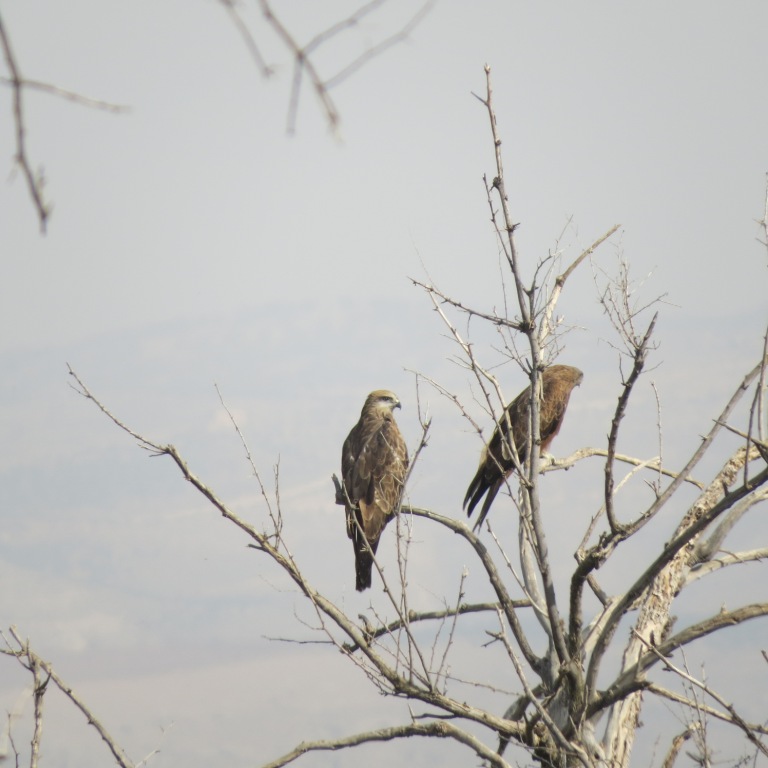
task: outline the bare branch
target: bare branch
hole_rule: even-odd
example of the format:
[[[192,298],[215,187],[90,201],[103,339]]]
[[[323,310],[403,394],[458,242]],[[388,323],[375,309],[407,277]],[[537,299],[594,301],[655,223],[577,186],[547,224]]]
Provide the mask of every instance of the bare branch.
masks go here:
[[[746,451],[740,450],[725,465],[713,482],[686,514],[675,535],[662,552],[617,602],[607,609],[607,618],[600,632],[589,664],[587,680],[589,688],[593,690],[598,668],[608,643],[629,606],[644,592],[669,564],[676,559],[676,565],[667,572],[667,577],[673,580],[673,584],[659,593],[656,598],[670,601],[678,590],[677,582],[688,563],[687,551],[682,550],[693,543],[697,536],[716,519],[752,490],[740,487],[731,492],[727,492],[746,458]],[[768,481],[768,468],[754,478],[756,487]],[[668,616],[668,611],[655,607],[651,614],[659,616]]]
[[[235,418],[225,402],[222,394],[217,383],[213,384],[222,406],[227,414],[238,436],[245,451],[246,459],[251,467],[252,473],[258,483],[262,497],[267,508],[268,514],[274,529],[274,536],[276,540],[280,540],[282,531],[283,523],[281,510],[278,496],[276,508],[273,506],[259,473],[254,463],[249,447],[241,430]],[[275,485],[277,494],[278,484],[277,471],[276,469]]]
[[[696,726],[692,726],[676,736],[673,740],[662,764],[661,768],[673,768],[676,759],[682,746],[691,736],[694,731]]]
[[[612,534],[621,533],[623,527],[616,521],[613,511],[614,480],[613,475],[613,462],[617,443],[619,426],[624,416],[632,390],[640,375],[645,365],[651,337],[659,314],[655,313],[642,339],[633,340],[633,367],[629,376],[623,383],[623,388],[617,404],[610,431],[608,445],[608,454],[605,466],[605,484],[604,499],[606,514]]]
[[[148,765],[150,760],[155,756],[161,752],[160,747],[155,747],[143,758],[136,764],[136,768],[144,768],[144,766]],[[174,723],[172,721],[168,726],[162,727],[159,740],[161,742],[170,729],[173,727]]]
[[[691,557],[693,565],[702,564],[710,560],[720,549],[727,535],[748,510],[756,504],[768,499],[768,488],[755,490],[732,508],[718,525],[715,530],[706,541],[699,540]]]
[[[755,438],[750,433],[735,428],[724,422],[718,422],[720,426],[721,426],[728,431],[743,438],[761,448],[768,451],[768,444],[760,440]],[[756,387],[756,391],[758,391],[765,386],[761,387],[761,386]]]
[[[35,698],[42,697],[48,680],[52,681],[57,687],[81,712],[87,720],[89,725],[94,727],[108,747],[118,764],[123,768],[135,768],[116,741],[77,694],[55,672],[49,663],[40,658],[38,654],[31,649],[28,642],[21,639],[15,627],[10,627],[10,633],[18,646],[18,650],[8,650],[0,649],[0,653],[15,656],[20,663],[32,671],[35,678]],[[47,682],[40,684],[39,673],[35,673],[35,669],[44,671],[48,678]],[[38,718],[38,709],[36,705],[35,712],[35,737],[39,739]],[[36,762],[37,749],[33,742],[33,758]]]
[[[730,715],[714,708],[702,702],[694,702],[690,699],[676,692],[665,688],[655,683],[650,683],[645,690],[664,698],[681,704],[686,707],[693,709],[695,708],[699,709],[703,712],[724,722],[731,723],[733,722]],[[748,727],[752,730],[763,735],[768,735],[768,727],[762,724],[748,723]]]
[[[356,11],[347,17],[333,24],[328,28],[317,34],[304,46],[304,51],[308,54],[329,40],[345,30],[352,28],[357,27],[362,19],[386,3],[386,0],[370,0]]]
[[[33,695],[33,686],[28,686],[22,690],[11,709],[7,713],[7,720],[0,735],[0,763],[8,758],[9,754],[9,745],[16,758],[16,763],[18,766],[18,753],[15,747],[13,736],[13,725],[14,721],[21,717],[27,700]],[[17,652],[9,648],[7,652],[0,649],[0,653],[9,654],[15,656]],[[5,639],[7,645],[7,640],[3,634],[3,639]]]
[[[399,31],[376,44],[329,78],[322,77],[311,55],[321,46],[344,31],[357,26],[362,18],[382,6],[386,0],[370,0],[349,16],[317,34],[306,44],[302,46],[277,16],[269,0],[259,0],[261,11],[266,21],[290,52],[294,61],[294,72],[287,123],[287,131],[292,134],[295,130],[300,92],[304,74],[308,76],[313,89],[322,106],[330,127],[335,133],[338,128],[340,117],[329,91],[374,58],[396,44],[406,39],[417,25],[424,19],[434,4],[434,0],[428,0]],[[255,46],[249,34],[246,40],[253,55]],[[233,0],[221,0],[225,5],[230,6]],[[238,28],[242,22],[237,18]],[[260,53],[256,61],[261,61]]]
[[[117,104],[100,99],[94,98],[45,82],[23,78],[19,82],[22,88],[43,92],[86,107],[113,113],[126,113],[131,111],[131,106]],[[4,77],[0,77],[0,83],[13,87],[14,80]]]
[[[241,36],[251,56],[264,78],[268,78],[273,74],[273,70],[267,65],[256,42],[255,38],[241,16],[236,6],[236,0],[218,0],[229,15],[231,20]]]
[[[763,230],[763,239],[756,238],[760,243],[766,247],[768,251],[768,172],[766,175],[766,187],[763,218],[757,222]]]
[[[409,512],[414,515],[424,517],[440,524],[463,537],[476,552],[481,561],[499,601],[500,606],[510,626],[522,653],[529,665],[537,672],[541,672],[542,662],[533,651],[529,644],[518,619],[515,610],[520,605],[511,599],[494,563],[482,541],[470,529],[467,525],[452,518],[445,517],[426,509],[409,507]],[[530,605],[528,600],[525,605]]]
[[[696,466],[707,451],[722,428],[722,424],[727,423],[728,418],[744,394],[758,375],[764,369],[765,359],[763,359],[743,379],[719,416],[714,420],[714,424],[699,446],[680,473],[658,497],[643,517],[650,519],[659,509],[663,507]]]
[[[294,79],[291,96],[287,128],[289,133],[293,133],[295,129],[296,118],[302,74],[305,70],[309,77],[313,88],[322,106],[332,130],[337,131],[339,120],[339,115],[336,107],[328,92],[327,86],[319,74],[312,60],[307,55],[305,50],[296,41],[291,34],[274,13],[268,0],[259,0],[263,15],[267,22],[278,35],[294,57]]]
[[[521,665],[503,629],[503,617],[500,610],[498,614],[500,624],[502,624],[502,631],[498,633],[488,633],[501,640],[513,665],[524,690],[527,700],[532,703],[538,714],[547,727],[547,731],[565,754],[575,754],[586,768],[590,768],[590,762],[580,745],[569,741],[530,687],[527,681]]]
[[[679,676],[694,686],[700,689],[716,701],[729,713],[732,723],[740,728],[757,749],[768,758],[768,748],[758,737],[754,731],[744,719],[738,714],[733,706],[725,701],[722,696],[705,683],[698,680],[685,671],[674,665],[656,648],[651,648],[651,652],[655,653],[667,669],[674,672]]]
[[[448,608],[438,611],[409,611],[407,619],[410,624],[432,620],[442,620],[467,614],[496,611],[499,607],[499,603],[461,603],[454,608]],[[385,625],[372,630],[366,634],[366,639],[370,642],[380,637],[394,633],[402,627],[403,623],[400,618]],[[512,600],[514,608],[524,608],[532,606],[530,601],[526,599]],[[358,650],[359,646],[351,644],[344,644],[343,648],[347,653],[352,653]]]
[[[524,330],[523,324],[519,322],[510,320],[499,315],[486,313],[476,310],[465,305],[461,302],[451,298],[438,289],[433,285],[426,284],[414,278],[409,278],[414,285],[422,288],[432,296],[439,298],[440,302],[452,306],[468,315],[477,317],[487,321],[494,325],[509,328],[513,330]]]
[[[518,225],[513,222],[508,203],[509,199],[506,190],[504,178],[503,162],[501,150],[502,141],[498,131],[496,116],[492,100],[493,93],[491,83],[491,68],[486,64],[484,68],[486,76],[486,95],[484,99],[477,97],[486,108],[490,123],[495,155],[495,162],[497,174],[494,178],[491,187],[497,191],[501,202],[506,240],[503,245],[509,266],[514,278],[519,308],[521,312],[523,329],[527,332],[532,330],[532,319],[530,311],[528,298],[520,275],[517,251],[514,238],[514,232]]]
[[[547,463],[542,465],[540,469],[541,473],[545,473],[562,469],[566,470],[585,458],[596,457],[607,457],[609,452],[605,449],[586,447],[574,452],[567,457],[559,458],[553,458]],[[613,460],[632,465],[639,468],[646,468],[672,478],[677,478],[679,474],[661,466],[659,457],[654,457],[647,459],[641,459],[624,454],[614,453]],[[686,477],[685,481],[701,489],[705,487],[702,482],[690,477]]]
[[[27,187],[37,212],[41,232],[45,235],[48,218],[51,212],[51,207],[44,199],[43,191],[44,181],[42,174],[33,172],[27,153],[26,142],[26,132],[24,120],[23,95],[24,82],[15,59],[7,32],[0,16],[0,43],[10,75],[9,81],[13,94],[13,106],[16,146],[16,161],[22,171],[27,183]]]
[[[765,448],[761,452],[764,458],[768,463],[768,447],[766,443],[768,439],[768,413],[765,402],[765,394],[768,389],[768,329],[763,335],[763,346],[762,351],[763,367],[760,374],[752,404],[750,408],[748,428],[749,440],[754,439]]]
[[[567,280],[575,270],[587,257],[591,256],[598,247],[615,233],[619,229],[621,225],[617,224],[600,237],[586,249],[571,263],[567,269],[556,277],[554,282],[554,286],[546,302],[543,315],[544,317],[540,325],[540,338],[539,343],[543,345],[546,337],[546,332],[551,326],[551,319],[563,288]]]
[[[42,680],[40,660],[34,654],[30,654],[27,645],[26,650],[26,655],[33,678],[34,729],[31,741],[31,745],[30,768],[37,768],[40,752],[43,724],[43,706],[44,696],[51,676],[49,675],[45,681]],[[16,635],[13,636],[18,639]]]
[[[45,200],[44,187],[45,181],[42,171],[37,172],[33,171],[27,148],[26,132],[23,101],[25,90],[37,90],[88,107],[115,113],[128,112],[129,107],[91,98],[75,92],[47,83],[23,77],[13,51],[8,33],[0,16],[0,43],[10,77],[0,77],[0,83],[9,86],[12,90],[16,151],[15,160],[22,172],[36,211],[42,234],[46,233],[47,223],[52,211],[52,205]]]
[[[424,724],[416,723],[366,732],[334,740],[303,742],[290,752],[278,759],[261,767],[264,768],[280,768],[288,764],[307,752],[318,751],[337,750],[374,742],[380,742],[415,736],[450,738],[468,746],[480,757],[498,768],[511,768],[504,759],[473,736],[444,719]]]
[[[731,565],[743,564],[768,559],[768,548],[761,548],[759,549],[734,553],[725,553],[719,557],[708,560],[700,565],[694,565],[686,580],[685,586],[709,574]]]
[[[619,524],[616,520],[613,511],[613,503],[616,490],[614,486],[614,465],[619,427],[624,416],[631,393],[644,367],[651,338],[658,314],[654,314],[643,336],[635,336],[629,340],[633,348],[633,368],[628,378],[624,381],[611,424],[606,455],[604,490],[604,506],[611,533],[602,537],[598,543],[585,553],[579,553],[579,564],[571,579],[570,592],[570,615],[568,636],[571,653],[575,654],[581,642],[583,618],[582,596],[586,580],[590,573],[604,561],[613,550],[648,518],[642,518],[631,525]]]
[[[765,474],[737,493],[724,496],[720,503],[715,503],[723,494],[723,489],[735,481],[734,469],[742,466],[747,457],[745,453],[729,461],[721,472],[689,512],[678,531],[683,531],[667,546],[662,554],[620,601],[611,602],[603,618],[597,623],[600,629],[588,671],[588,687],[592,687],[602,654],[621,616],[634,602],[666,564],[675,556],[670,547],[678,551],[708,526],[718,516],[729,509],[765,481]],[[762,369],[761,362],[746,375],[705,437],[684,468],[633,526],[636,530],[641,523],[650,519],[658,512],[677,490],[705,454],[738,402]],[[625,534],[600,538],[599,543],[582,555],[571,582],[571,620],[569,635],[573,643],[580,630],[580,619],[574,621],[575,612],[572,607],[580,605],[580,592],[583,588],[582,580],[593,570],[601,565],[624,538]],[[699,515],[702,505],[710,512],[700,517],[691,530],[686,528],[693,516]]]
[[[408,39],[412,31],[416,28],[432,9],[437,0],[427,0],[404,26],[401,30],[386,38],[370,48],[326,81],[326,87],[330,89],[341,83],[373,59],[388,49]],[[377,0],[370,3],[363,8],[380,4]],[[349,22],[354,16],[341,24],[352,26]],[[307,46],[308,50],[313,42]],[[356,18],[359,18],[359,11]]]
[[[626,669],[612,685],[596,698],[589,708],[589,717],[614,703],[623,699],[640,685],[647,688],[643,675],[648,669],[660,661],[667,665],[666,656],[694,641],[725,628],[738,625],[750,620],[768,615],[768,603],[760,603],[745,606],[729,612],[723,611],[708,619],[693,625],[662,642],[658,642],[655,638],[650,642],[642,636],[637,630],[633,630],[634,635],[646,650],[632,667]]]

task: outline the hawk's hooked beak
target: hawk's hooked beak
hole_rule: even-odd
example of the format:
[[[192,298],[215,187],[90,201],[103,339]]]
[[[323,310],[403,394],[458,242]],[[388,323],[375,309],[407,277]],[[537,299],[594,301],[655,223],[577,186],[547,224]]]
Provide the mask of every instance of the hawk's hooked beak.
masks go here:
[[[401,402],[398,400],[393,407],[394,408],[402,409]]]

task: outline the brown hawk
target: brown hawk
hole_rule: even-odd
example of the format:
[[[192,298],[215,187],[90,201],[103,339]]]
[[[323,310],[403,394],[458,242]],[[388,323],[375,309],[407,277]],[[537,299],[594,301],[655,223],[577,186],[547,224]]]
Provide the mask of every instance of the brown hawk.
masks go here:
[[[463,505],[470,517],[475,507],[487,492],[475,529],[481,526],[498,492],[515,467],[510,451],[510,444],[514,445],[520,465],[524,464],[527,449],[531,392],[530,385],[507,406],[490,440],[483,450],[478,469],[466,493]],[[542,390],[540,405],[540,423],[541,453],[545,451],[561,428],[571,392],[582,381],[583,373],[578,368],[564,365],[552,365],[543,370],[540,379]],[[511,428],[511,442],[508,435]]]
[[[387,390],[375,390],[368,395],[358,421],[345,440],[342,452],[342,473],[345,502],[347,533],[353,543],[356,565],[356,590],[362,591],[371,586],[371,575],[373,560],[381,534],[389,521],[398,511],[408,464],[407,446],[394,419],[393,410],[400,407],[400,402],[395,394]]]

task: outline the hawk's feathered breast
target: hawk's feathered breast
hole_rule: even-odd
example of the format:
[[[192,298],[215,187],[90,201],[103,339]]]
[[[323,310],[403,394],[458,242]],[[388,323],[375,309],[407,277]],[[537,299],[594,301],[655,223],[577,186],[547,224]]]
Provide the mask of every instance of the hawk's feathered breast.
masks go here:
[[[345,503],[347,532],[353,543],[356,562],[356,590],[361,591],[371,586],[372,554],[375,554],[384,527],[398,510],[408,465],[407,447],[393,416],[393,409],[401,406],[398,397],[388,390],[376,390],[368,395],[358,421],[345,440],[342,451],[342,474],[344,489],[347,498]]]

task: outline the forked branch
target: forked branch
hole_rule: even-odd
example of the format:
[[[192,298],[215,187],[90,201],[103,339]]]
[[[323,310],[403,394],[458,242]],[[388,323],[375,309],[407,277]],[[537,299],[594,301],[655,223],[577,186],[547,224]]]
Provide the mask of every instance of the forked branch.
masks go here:
[[[120,768],[136,768],[116,741],[93,712],[73,689],[59,677],[51,665],[40,657],[31,647],[27,640],[22,640],[14,626],[9,630],[15,646],[3,635],[7,647],[0,650],[0,654],[14,657],[33,674],[35,700],[41,700],[47,686],[51,681],[66,696],[85,717],[88,723],[96,730],[111,752]],[[36,764],[37,752],[39,748],[39,736],[42,725],[42,713],[41,706],[35,706],[35,732],[32,742],[32,765]],[[40,670],[47,676],[46,682],[42,682],[39,674]]]
[[[431,10],[434,0],[428,0],[419,7],[416,12],[398,31],[382,40],[354,59],[333,75],[324,78],[317,65],[314,54],[325,43],[347,30],[357,27],[364,17],[385,4],[386,0],[370,0],[349,16],[335,23],[315,36],[307,43],[302,45],[277,15],[270,0],[258,0],[262,14],[267,24],[280,39],[293,58],[294,73],[287,120],[287,131],[292,134],[295,130],[300,96],[303,80],[306,75],[327,119],[330,128],[336,132],[340,118],[338,110],[330,94],[330,90],[384,51],[406,39]],[[253,36],[233,7],[232,0],[220,0],[232,17],[262,73],[268,75],[272,71],[265,63]]]

